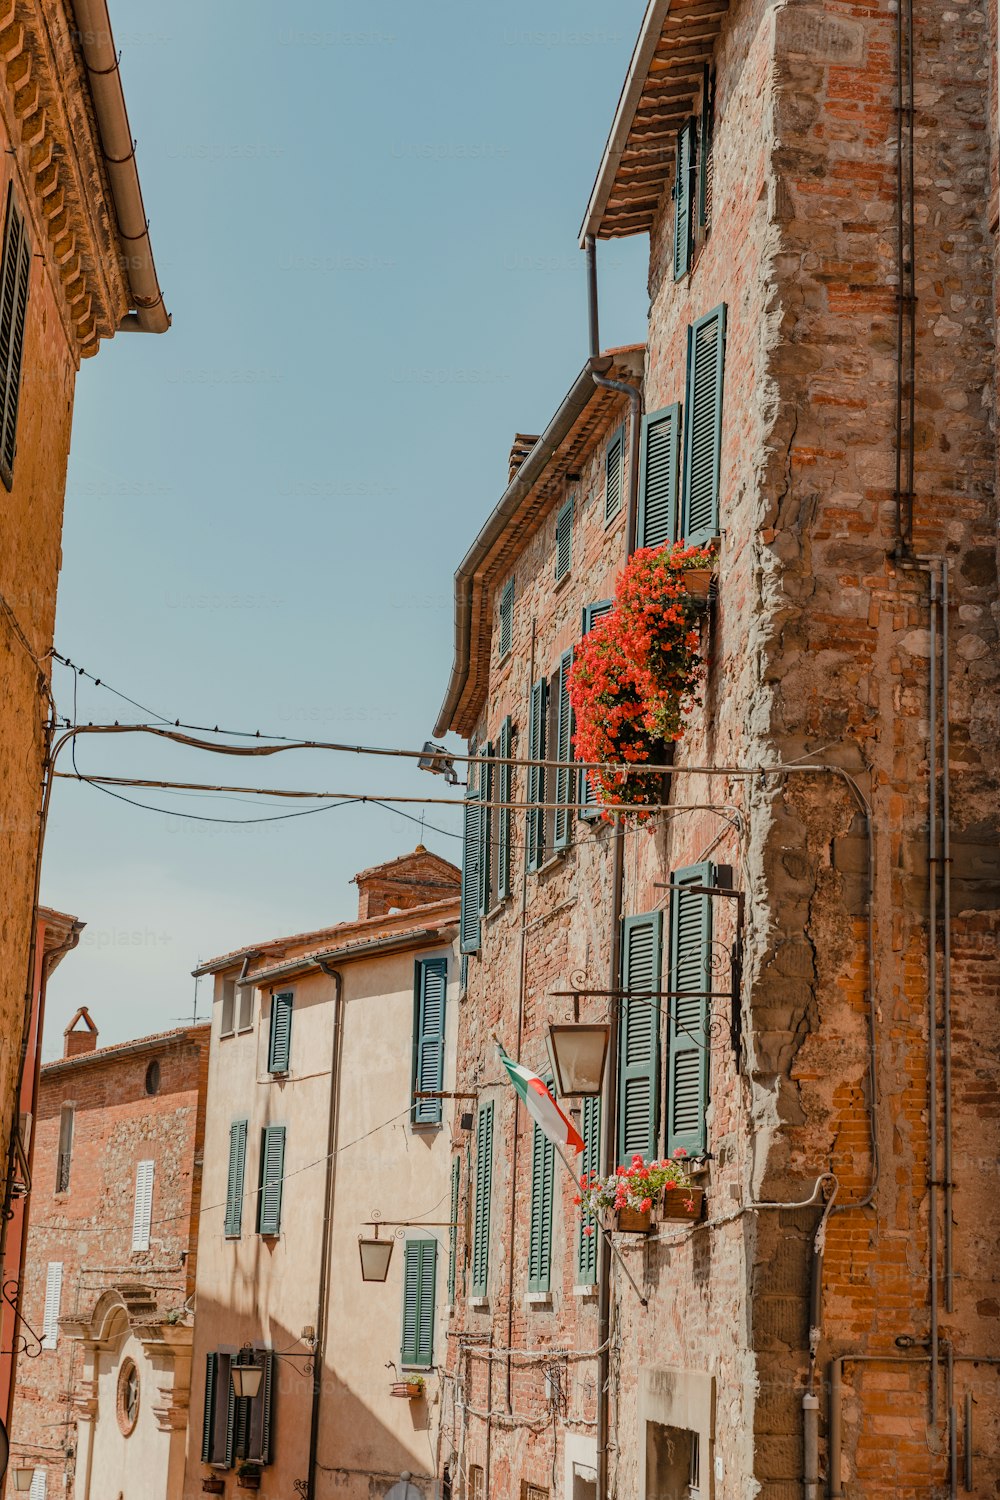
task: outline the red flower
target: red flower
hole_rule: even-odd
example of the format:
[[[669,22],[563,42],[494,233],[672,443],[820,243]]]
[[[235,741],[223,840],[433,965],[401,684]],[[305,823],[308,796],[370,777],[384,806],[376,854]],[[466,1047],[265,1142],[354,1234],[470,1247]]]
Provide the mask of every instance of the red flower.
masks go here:
[[[641,1202],[641,1208],[642,1212],[648,1212],[651,1210],[652,1204],[650,1197],[644,1197]]]
[[[670,1191],[675,1189],[677,1185],[673,1180],[667,1180],[664,1185],[665,1191]]]

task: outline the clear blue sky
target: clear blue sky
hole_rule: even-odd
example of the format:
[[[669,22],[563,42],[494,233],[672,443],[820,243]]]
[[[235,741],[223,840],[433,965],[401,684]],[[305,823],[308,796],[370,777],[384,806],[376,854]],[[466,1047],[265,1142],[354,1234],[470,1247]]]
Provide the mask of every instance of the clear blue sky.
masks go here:
[[[164,337],[121,335],[84,366],[78,382],[56,643],[73,660],[168,717],[311,737],[417,747],[430,732],[451,668],[453,570],[503,489],[513,432],[542,430],[586,356],[585,266],[575,238],[641,18],[644,0],[476,6],[443,0],[417,7],[393,0],[353,9],[303,1],[284,8],[111,0],[156,261],[174,326]],[[420,829],[386,810],[357,807],[257,827],[197,823],[127,806],[83,785],[57,787],[43,876],[43,899],[89,924],[80,945],[51,983],[46,1054],[57,1052],[68,1015],[86,1002],[107,1042],[166,1028],[191,1012],[196,960],[251,941],[331,923],[355,913],[354,871],[413,847]],[[133,741],[84,743],[81,771],[384,793],[442,794],[444,783],[400,765],[306,753],[261,765]],[[602,341],[609,346],[645,336],[647,242],[640,238],[602,248]],[[227,819],[288,810],[226,800],[146,794],[157,805]],[[135,717],[127,705],[84,683],[78,713],[96,722]],[[459,841],[428,831],[424,842],[457,860]],[[61,710],[72,711],[71,674],[56,666]],[[453,813],[427,810],[430,822],[457,831]]]

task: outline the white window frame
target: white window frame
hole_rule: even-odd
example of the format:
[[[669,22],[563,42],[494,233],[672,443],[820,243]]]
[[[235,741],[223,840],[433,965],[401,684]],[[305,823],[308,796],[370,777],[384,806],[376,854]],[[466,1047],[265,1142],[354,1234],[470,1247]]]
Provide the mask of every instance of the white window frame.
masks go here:
[[[227,1037],[235,1034],[236,1027],[237,1001],[237,988],[236,979],[222,979],[222,1001],[220,1023],[220,1037]],[[228,1025],[227,1022],[227,1008],[228,1010]]]
[[[236,998],[235,1017],[237,1034],[243,1034],[253,1031],[255,1022],[255,1001],[256,989],[252,984],[243,986],[237,984],[236,991]]]

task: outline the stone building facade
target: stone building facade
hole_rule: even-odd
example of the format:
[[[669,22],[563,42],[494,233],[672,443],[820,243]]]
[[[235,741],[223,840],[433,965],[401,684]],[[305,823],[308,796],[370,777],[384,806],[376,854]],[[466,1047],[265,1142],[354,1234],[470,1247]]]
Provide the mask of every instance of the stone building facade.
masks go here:
[[[195,1286],[210,1028],[199,1025],[99,1049],[97,1027],[83,1007],[66,1029],[63,1058],[42,1066],[35,1129],[30,1216],[21,1303],[21,1346],[11,1427],[13,1464],[35,1469],[33,1495],[47,1499],[98,1500],[131,1492],[171,1500],[181,1494],[189,1396],[192,1330],[190,1302]]]
[[[415,851],[357,874],[358,918],[325,929],[265,941],[210,961],[197,972],[214,975],[209,1101],[185,1500],[195,1500],[209,1484],[235,1494],[249,1465],[264,1498],[304,1493],[314,1500],[363,1500],[404,1491],[413,1500],[434,1495],[446,1308],[450,1296],[451,1140],[457,1122],[452,1099],[457,1024],[459,869],[419,845]],[[371,1221],[382,1219],[381,1241],[393,1244],[385,1281],[362,1281],[359,1240],[377,1238]],[[256,1397],[235,1401],[232,1368],[245,1348],[263,1370]],[[408,1375],[422,1385],[418,1399],[404,1399]],[[445,1098],[413,1099],[416,1088]]]
[[[513,480],[457,575],[456,662],[438,724],[494,754],[559,759],[559,670],[625,561],[631,501],[635,539],[665,495],[669,536],[719,540],[715,585],[701,628],[708,680],[664,784],[667,811],[626,829],[524,806],[566,792],[515,764],[500,796],[496,764],[486,798],[513,803],[502,889],[482,877],[484,828],[497,829],[475,805],[467,821],[467,984],[461,1007],[457,1089],[477,1092],[483,1151],[455,1142],[469,1233],[453,1319],[444,1444],[465,1497],[707,1497],[919,1496],[996,1489],[998,1254],[985,1229],[997,1189],[998,690],[992,253],[988,188],[995,133],[987,14],[923,10],[913,33],[914,91],[910,112],[908,7],[650,2],[583,225],[581,242],[647,232],[650,244],[648,348],[597,361],[594,373],[641,387],[643,473],[613,468],[626,515],[608,513],[609,452],[635,405],[602,386],[582,408],[584,372]],[[650,1153],[687,1138],[693,1099],[702,1220],[616,1241],[641,1297],[607,1256],[581,1253],[572,1186],[555,1165],[547,1278],[539,1277],[531,1198],[540,1158],[531,1125],[499,1078],[494,1041],[542,1073],[549,1019],[572,1019],[564,993],[577,990],[580,1019],[607,1019],[610,989],[666,991],[652,1039]],[[703,994],[697,1091],[687,1094],[675,1008]],[[693,912],[701,934],[700,983],[684,976],[684,923]],[[548,688],[549,738],[531,743],[532,685]],[[560,575],[558,529],[571,501],[572,564]],[[902,28],[904,110],[896,115],[897,28]],[[606,1074],[621,1094],[633,1063],[614,1058]],[[649,444],[674,421],[674,446],[655,461]]]
[[[52,714],[51,662],[65,485],[76,377],[81,362],[123,326],[161,332],[169,326],[153,263],[117,61],[105,0],[3,0],[0,11],[0,207],[4,225],[0,253],[0,483],[3,495],[3,537],[0,553],[0,1011],[0,1157],[5,1163],[5,1215],[17,1164],[17,1101],[30,1022],[43,776]]]

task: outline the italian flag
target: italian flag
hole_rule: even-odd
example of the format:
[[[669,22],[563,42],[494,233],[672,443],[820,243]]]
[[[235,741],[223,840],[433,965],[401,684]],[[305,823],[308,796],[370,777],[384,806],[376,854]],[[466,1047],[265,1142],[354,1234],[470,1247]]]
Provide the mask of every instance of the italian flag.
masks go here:
[[[562,1110],[541,1078],[529,1069],[511,1059],[498,1043],[498,1050],[510,1080],[530,1115],[544,1135],[558,1148],[570,1148],[579,1153],[585,1149],[585,1144],[572,1122]]]

